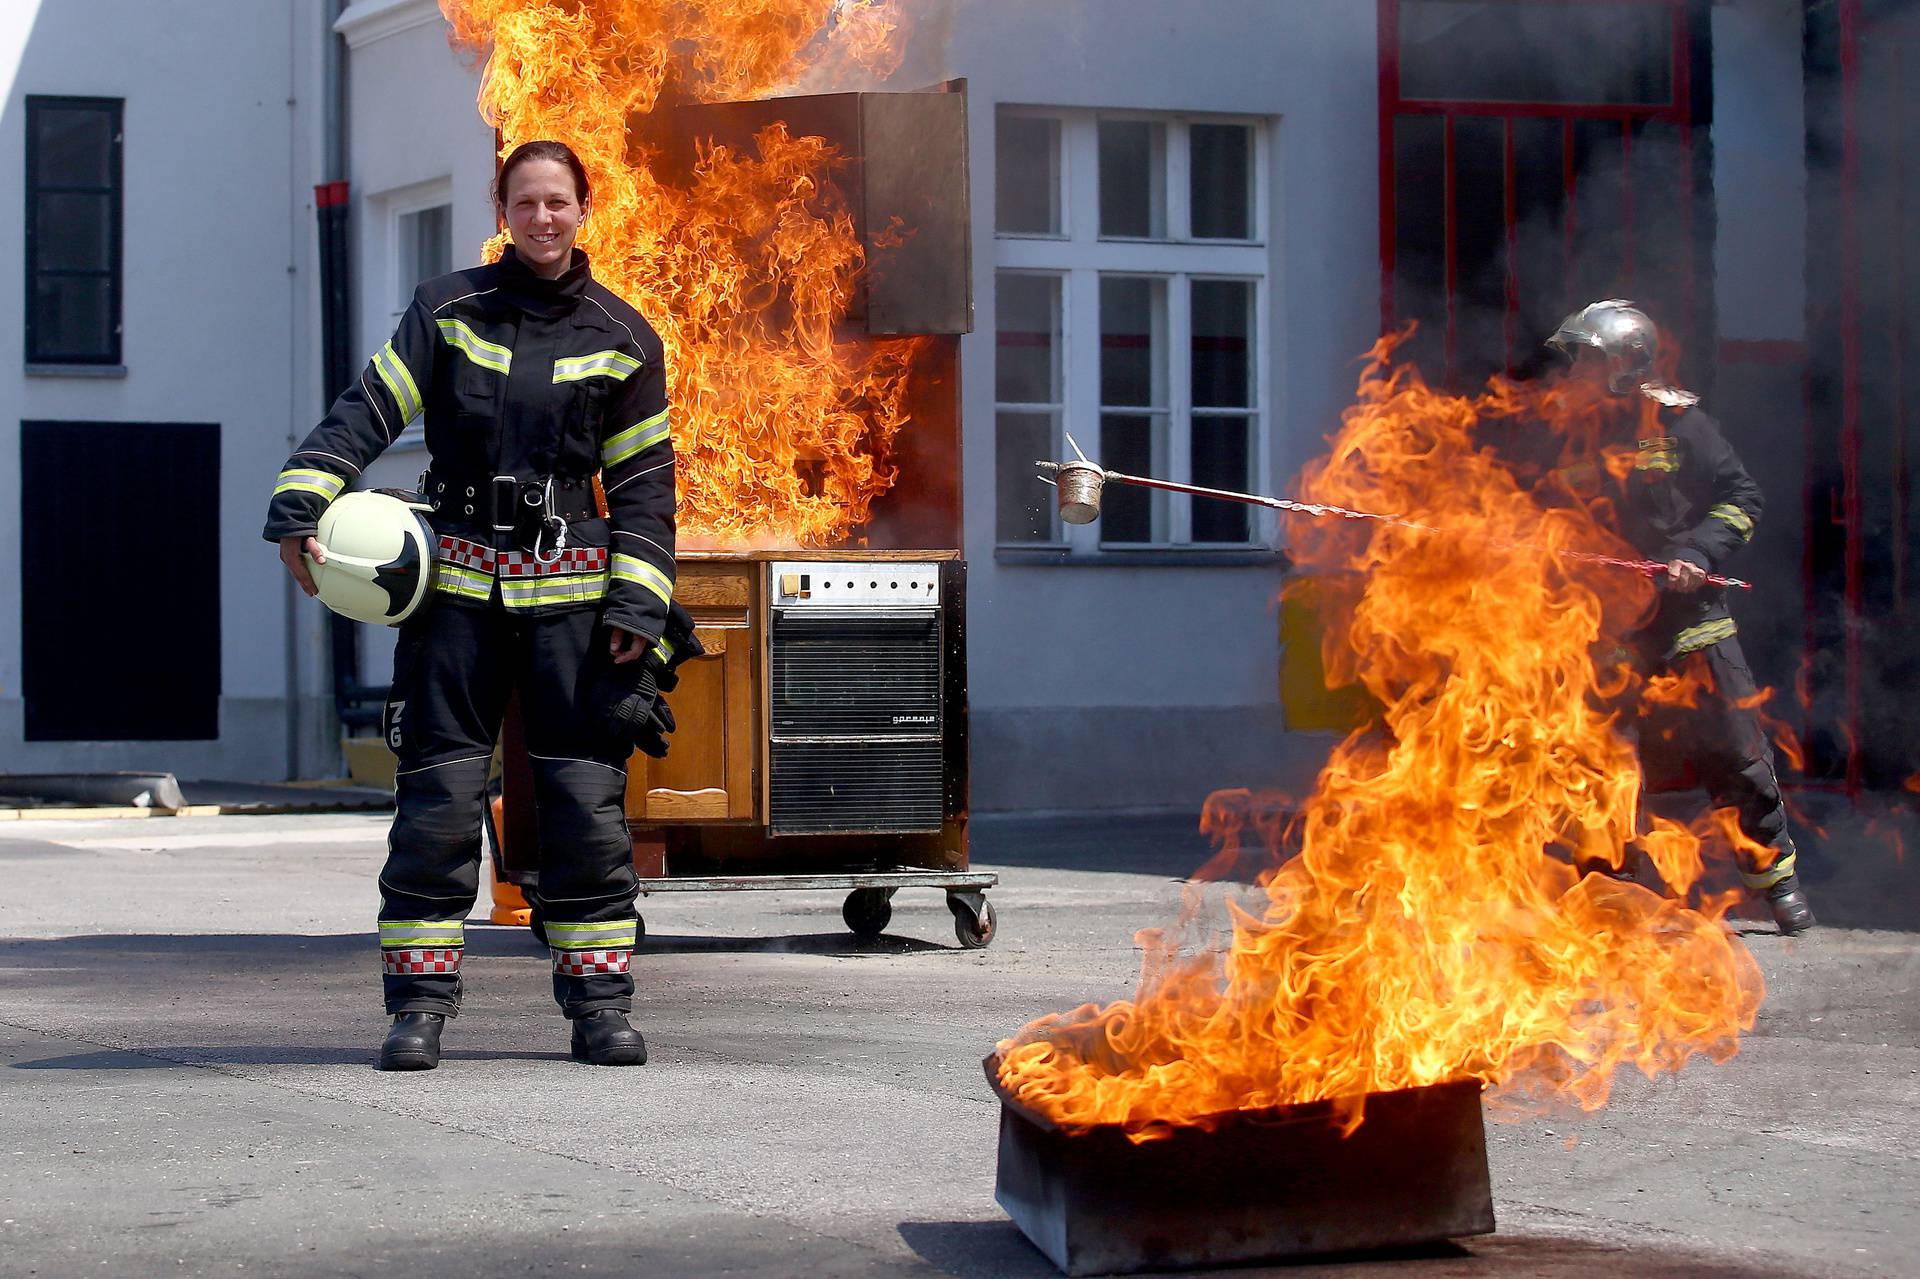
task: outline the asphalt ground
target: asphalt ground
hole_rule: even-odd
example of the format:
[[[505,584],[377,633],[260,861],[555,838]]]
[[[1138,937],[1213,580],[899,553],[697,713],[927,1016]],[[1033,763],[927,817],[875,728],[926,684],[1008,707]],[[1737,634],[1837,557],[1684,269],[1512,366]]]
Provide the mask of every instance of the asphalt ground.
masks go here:
[[[1139,963],[1133,933],[1178,911],[1181,876],[1206,855],[1187,820],[980,821],[975,863],[1001,872],[998,939],[987,951],[960,950],[939,892],[903,890],[887,936],[861,944],[842,929],[838,894],[685,894],[648,899],[636,1016],[653,1052],[648,1067],[616,1071],[568,1062],[543,950],[519,928],[471,927],[465,1004],[438,1072],[386,1075],[371,1068],[383,1025],[371,925],[386,822],[380,815],[333,815],[11,823],[0,829],[0,1274],[13,1275],[576,1275],[693,1274],[1045,1276],[1054,1273],[993,1204],[997,1109],[979,1063],[995,1042],[1035,1015],[1128,994]],[[1914,872],[1886,834],[1908,818],[1840,810],[1807,865],[1827,927],[1795,941],[1744,929],[1770,986],[1757,1028],[1734,1059],[1655,1081],[1623,1076],[1608,1107],[1488,1124],[1499,1233],[1439,1248],[1235,1275],[1916,1275],[1920,1263],[1920,953]]]

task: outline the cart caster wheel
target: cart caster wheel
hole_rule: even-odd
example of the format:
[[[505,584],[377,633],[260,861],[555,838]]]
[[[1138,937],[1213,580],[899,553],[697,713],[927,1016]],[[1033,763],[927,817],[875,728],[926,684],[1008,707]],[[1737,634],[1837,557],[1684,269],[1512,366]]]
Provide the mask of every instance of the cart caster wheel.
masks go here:
[[[978,894],[951,894],[949,898],[949,907],[954,912],[956,937],[964,949],[982,949],[989,945],[995,936],[997,919],[993,905]]]
[[[879,937],[891,919],[891,891],[883,888],[857,888],[848,894],[843,904],[842,915],[846,925],[858,938],[869,939]]]

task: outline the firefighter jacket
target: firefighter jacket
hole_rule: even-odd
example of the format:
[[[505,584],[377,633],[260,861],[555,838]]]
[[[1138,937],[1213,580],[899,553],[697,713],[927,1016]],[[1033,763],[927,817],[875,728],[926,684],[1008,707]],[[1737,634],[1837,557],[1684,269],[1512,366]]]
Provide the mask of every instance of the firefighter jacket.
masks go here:
[[[1619,507],[1620,533],[1644,555],[1663,564],[1682,557],[1710,572],[1720,572],[1732,555],[1752,539],[1763,509],[1762,493],[1713,417],[1696,407],[1662,408],[1656,419],[1660,433],[1640,439]],[[1690,593],[1663,591],[1654,617],[1641,633],[1642,647],[1651,659],[1667,659],[1698,650],[1737,633],[1724,588],[1709,585]]]
[[[570,269],[556,281],[535,276],[509,248],[501,261],[421,283],[395,332],[289,459],[274,488],[264,535],[269,540],[314,533],[323,510],[411,423],[422,418],[430,463],[422,483],[440,542],[435,586],[442,603],[487,607],[496,594],[510,612],[531,613],[602,607],[607,623],[654,640],[663,632],[675,583],[675,487],[661,340],[636,311],[592,279],[585,253],[575,248]],[[609,512],[603,521],[596,514],[592,480],[599,473]]]

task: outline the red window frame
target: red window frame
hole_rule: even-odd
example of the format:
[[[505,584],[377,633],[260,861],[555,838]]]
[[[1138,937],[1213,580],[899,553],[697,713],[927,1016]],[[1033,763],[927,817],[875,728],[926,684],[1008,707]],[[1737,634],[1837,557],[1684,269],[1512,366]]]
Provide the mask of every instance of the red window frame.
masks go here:
[[[1823,513],[1844,530],[1843,572],[1845,616],[1843,684],[1846,761],[1844,789],[1850,797],[1859,795],[1864,783],[1863,734],[1866,671],[1861,635],[1866,605],[1862,458],[1865,446],[1862,418],[1863,341],[1862,324],[1864,259],[1861,162],[1862,104],[1865,76],[1861,52],[1868,41],[1894,51],[1896,77],[1920,68],[1920,17],[1910,13],[1875,14],[1867,0],[1839,0],[1836,6],[1839,40],[1842,157],[1841,161],[1839,265],[1840,411],[1839,452],[1841,479],[1838,510]],[[1811,550],[1804,566],[1808,653],[1814,648],[1814,618],[1821,605]],[[1906,515],[1898,496],[1906,481],[1904,452],[1896,460],[1895,556],[1898,565]],[[1810,404],[1807,425],[1809,475],[1818,443]],[[1904,377],[1903,344],[1895,344],[1891,377],[1897,382]],[[1904,400],[1896,403],[1896,440],[1905,440]],[[1822,513],[1813,510],[1811,488],[1806,515],[1809,530]],[[1897,590],[1905,568],[1895,568],[1897,606],[1904,603]],[[1896,267],[1903,278],[1906,270],[1903,259]]]
[[[1523,117],[1561,120],[1562,183],[1567,212],[1563,234],[1563,283],[1571,277],[1578,177],[1574,169],[1572,135],[1576,120],[1618,121],[1624,154],[1631,161],[1634,125],[1652,121],[1675,125],[1679,136],[1681,196],[1685,207],[1693,207],[1692,58],[1687,0],[1551,0],[1555,5],[1666,8],[1672,13],[1672,99],[1666,104],[1577,104],[1549,102],[1414,99],[1402,96],[1399,58],[1400,0],[1378,0],[1380,254],[1381,258],[1381,330],[1388,333],[1399,327],[1395,307],[1395,125],[1401,117],[1439,114],[1444,120],[1446,334],[1444,342],[1446,378],[1452,382],[1457,366],[1458,241],[1454,124],[1464,116],[1502,119],[1505,193],[1504,227],[1508,269],[1505,284],[1505,349],[1508,368],[1513,366],[1521,289],[1529,285],[1518,277],[1513,121]],[[1691,299],[1695,275],[1690,236],[1682,248],[1683,294]],[[1633,190],[1630,163],[1623,178],[1625,229],[1632,226]],[[1494,0],[1515,5],[1538,4],[1545,0]]]

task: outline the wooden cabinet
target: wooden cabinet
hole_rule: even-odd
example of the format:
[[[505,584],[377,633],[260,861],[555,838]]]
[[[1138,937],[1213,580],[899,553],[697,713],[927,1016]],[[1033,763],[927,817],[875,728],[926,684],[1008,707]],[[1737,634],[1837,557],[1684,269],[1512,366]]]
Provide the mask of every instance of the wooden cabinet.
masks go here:
[[[657,760],[636,752],[630,764],[625,810],[631,823],[648,824],[755,820],[762,740],[756,654],[761,646],[760,565],[752,561],[682,561],[674,595],[692,616],[705,653],[679,666],[679,685],[667,698],[677,723],[666,758]]]

